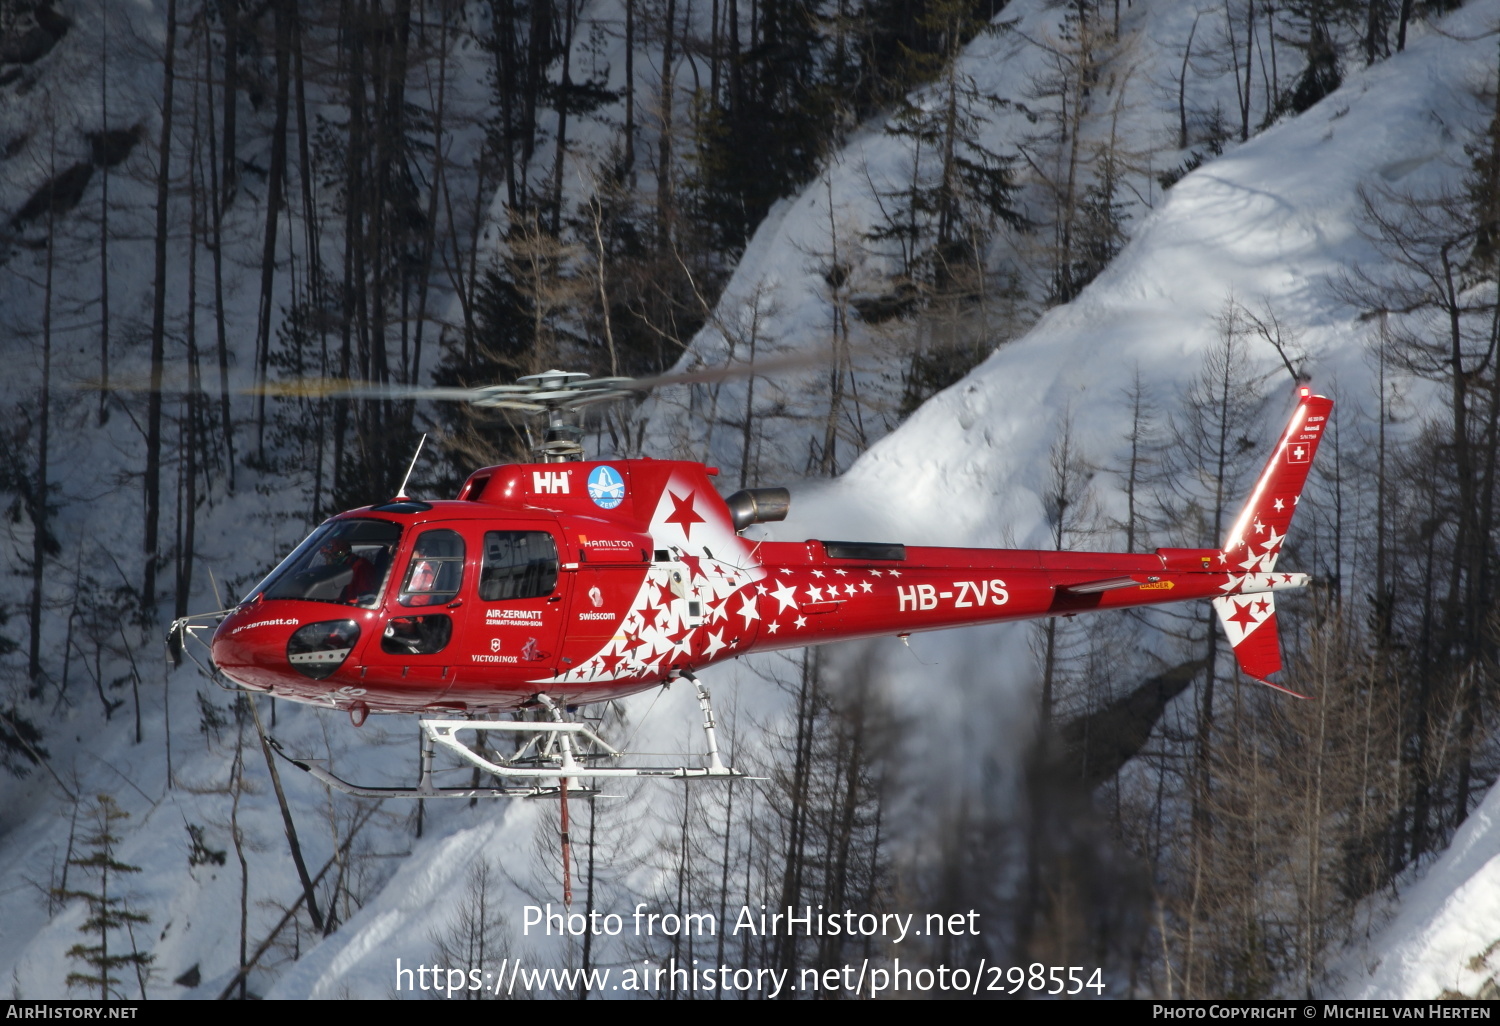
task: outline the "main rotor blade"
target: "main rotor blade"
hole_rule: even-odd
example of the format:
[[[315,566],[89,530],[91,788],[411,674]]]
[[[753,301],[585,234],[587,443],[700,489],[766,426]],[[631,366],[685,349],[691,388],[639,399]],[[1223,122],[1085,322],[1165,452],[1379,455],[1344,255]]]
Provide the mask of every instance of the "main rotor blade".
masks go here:
[[[303,378],[284,381],[269,381],[262,385],[237,387],[229,390],[233,395],[320,399],[335,398],[401,400],[420,399],[436,401],[476,402],[488,397],[504,395],[527,396],[535,391],[525,386],[495,385],[476,388],[387,384],[349,379],[327,378]],[[83,391],[186,393],[195,389],[166,380],[154,390],[151,383],[138,377],[126,377],[106,384],[96,380],[74,383],[71,387]],[[212,390],[201,383],[196,390],[207,393]]]
[[[705,384],[737,379],[772,375],[825,364],[835,356],[832,347],[821,347],[749,363],[735,363],[643,378],[605,377],[568,381],[579,376],[578,372],[550,371],[520,379],[559,386],[541,392],[536,385],[500,384],[471,387],[402,385],[349,379],[309,377],[230,389],[234,395],[297,399],[419,400],[441,402],[468,402],[482,407],[514,409],[530,413],[543,412],[549,405],[574,408],[625,398],[634,393],[678,385]],[[139,377],[124,377],[106,383],[95,380],[76,383],[70,386],[81,391],[189,393],[193,387],[166,380],[155,386]],[[201,382],[196,389],[206,393],[212,390]]]
[[[712,383],[740,378],[770,376],[788,371],[826,364],[834,357],[834,349],[829,346],[822,346],[775,358],[760,359],[753,363],[739,363],[668,374],[652,378],[632,379],[631,389],[645,390],[676,385]]]

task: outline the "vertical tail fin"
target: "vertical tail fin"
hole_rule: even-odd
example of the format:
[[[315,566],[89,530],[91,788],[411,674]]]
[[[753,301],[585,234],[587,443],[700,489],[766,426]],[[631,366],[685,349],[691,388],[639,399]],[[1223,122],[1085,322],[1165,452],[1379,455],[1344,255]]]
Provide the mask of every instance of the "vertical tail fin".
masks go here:
[[[1299,388],[1299,401],[1279,442],[1268,461],[1243,509],[1225,539],[1220,556],[1221,565],[1233,572],[1268,573],[1273,569],[1306,481],[1334,402],[1328,398],[1311,394],[1310,389]]]
[[[1305,584],[1305,575],[1272,574],[1334,403],[1302,386],[1297,407],[1245,505],[1228,534],[1219,555],[1219,566],[1231,574],[1231,593],[1212,600],[1242,671],[1260,682],[1299,697],[1306,697],[1265,679],[1282,668],[1279,639],[1272,588]]]
[[[1212,600],[1242,672],[1261,683],[1300,698],[1308,697],[1268,680],[1269,675],[1283,669],[1273,594],[1265,593],[1233,597],[1220,597]]]

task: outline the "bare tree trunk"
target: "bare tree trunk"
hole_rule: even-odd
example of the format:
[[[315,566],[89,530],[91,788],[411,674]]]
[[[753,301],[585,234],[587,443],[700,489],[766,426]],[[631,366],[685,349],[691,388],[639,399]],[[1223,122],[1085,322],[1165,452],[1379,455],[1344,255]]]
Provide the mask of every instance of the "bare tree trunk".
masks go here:
[[[445,160],[441,145],[445,130],[446,90],[449,51],[445,38],[439,55],[437,92],[433,108],[434,168],[430,185],[419,272],[417,308],[410,382],[420,384],[422,350],[427,314],[427,308],[433,259],[437,243],[439,185],[445,180],[441,167]],[[479,177],[484,178],[482,165]],[[446,32],[446,15],[443,28]]]
[[[260,296],[258,311],[256,352],[257,412],[257,452],[264,456],[267,393],[265,387],[268,379],[271,324],[274,312],[274,281],[277,234],[285,187],[291,51],[291,21],[294,16],[288,8],[290,0],[274,0],[272,7],[274,19],[276,79],[275,118],[271,141],[271,156],[268,180],[264,242],[262,250]]]
[[[249,705],[256,731],[261,740],[261,746],[281,813],[292,857],[303,887],[304,896],[313,925],[321,933],[324,929],[324,920],[318,909],[313,889],[313,883],[308,874],[293,820],[282,787],[279,772],[265,735],[265,731],[258,712],[255,696],[246,694],[245,700]]]
[[[635,139],[636,130],[635,117],[635,89],[634,66],[635,28],[635,0],[625,0],[625,97],[624,152],[623,161],[625,170],[634,189]]]
[[[36,472],[28,511],[33,530],[31,568],[31,591],[29,608],[28,675],[31,682],[29,694],[33,699],[42,697],[44,681],[41,659],[41,621],[48,540],[50,395],[50,380],[52,349],[53,276],[57,241],[55,231],[55,204],[49,204],[47,219],[48,233],[42,325],[42,376],[37,423],[37,449]],[[56,124],[51,127],[50,173],[55,177]]]
[[[709,109],[717,109],[721,103],[720,88],[721,75],[720,42],[720,0],[712,0],[711,6],[709,55],[710,67],[710,82],[708,102]],[[840,46],[839,51],[841,56],[843,35],[841,20],[839,31]]]
[[[200,218],[201,183],[197,176],[201,144],[198,122],[199,102],[195,86],[194,93],[192,139],[189,158],[189,185],[190,223],[187,284],[186,339],[188,351],[188,389],[183,401],[183,423],[180,433],[182,452],[179,477],[182,482],[183,506],[179,516],[178,567],[174,615],[179,618],[186,615],[190,598],[195,551],[199,426],[199,397],[201,384],[196,334],[197,324],[197,261]],[[174,661],[179,651],[174,647]]]
[[[491,15],[497,64],[496,71],[501,123],[501,152],[508,207],[515,209],[520,205],[517,188],[518,179],[515,148],[517,129],[515,104],[517,87],[515,13],[512,0],[491,0]],[[630,11],[627,6],[627,40],[626,63],[628,80],[631,56],[628,48],[629,42]],[[629,123],[629,102],[627,97],[627,127]]]
[[[784,814],[787,823],[780,906],[795,906],[801,903],[810,815],[810,795],[815,724],[820,702],[820,649],[806,649],[803,656],[801,678],[798,690],[793,760],[787,789],[790,807]],[[776,966],[790,969],[796,963],[796,937],[780,935],[775,942]]]
[[[101,384],[97,417],[98,425],[103,426],[108,420],[108,403],[110,380],[110,358],[109,354],[110,332],[108,242],[109,210],[109,160],[100,161],[101,186],[100,249],[100,366]],[[109,46],[107,6],[101,4],[100,100],[101,104],[101,134],[109,131],[107,65]]]
[[[223,288],[222,223],[224,196],[221,188],[212,96],[212,46],[204,45],[204,75],[208,85],[207,124],[210,201],[209,205],[216,336],[219,376],[220,418],[225,448],[228,489],[233,492],[235,485],[235,457],[233,424],[228,381],[228,351],[226,317]]]
[[[238,952],[239,970],[238,977],[239,1001],[247,1000],[246,983],[248,947],[248,864],[244,852],[243,836],[238,823],[238,806],[243,787],[243,728],[239,727],[237,733],[236,750],[232,773],[231,835],[240,869]],[[253,702],[253,698],[243,699]]]
[[[224,58],[223,103],[224,113],[223,136],[223,159],[220,186],[222,190],[218,204],[219,209],[228,207],[237,188],[238,173],[236,136],[237,124],[238,62],[240,18],[239,0],[226,0],[222,8],[224,20]]]
[[[664,249],[670,247],[673,234],[673,142],[674,88],[673,73],[676,0],[667,0],[665,14],[660,83],[661,128],[658,140],[657,193],[657,225],[659,241]]]
[[[1136,543],[1137,511],[1137,489],[1142,465],[1141,448],[1145,438],[1145,391],[1140,379],[1139,368],[1137,368],[1127,396],[1131,404],[1130,454],[1127,467],[1126,495],[1127,505],[1126,538],[1125,552],[1134,552]]]
[[[1198,21],[1201,16],[1201,12],[1196,15],[1185,47],[1179,75],[1178,92],[1179,131],[1178,150],[1186,149],[1188,145],[1188,130],[1185,105],[1185,82],[1190,63],[1192,42],[1195,36]]]
[[[165,305],[167,281],[167,245],[171,143],[175,62],[177,0],[167,0],[163,95],[156,189],[156,211],[154,245],[154,277],[150,358],[151,362],[146,444],[144,553],[145,557],[144,578],[141,600],[143,615],[149,617],[155,601],[160,509],[161,429],[165,334]]]
[[[327,319],[324,315],[324,275],[321,261],[320,234],[321,221],[317,211],[314,174],[310,154],[310,135],[305,86],[303,18],[293,7],[295,82],[299,148],[298,156],[300,186],[303,204],[303,221],[307,252],[308,302],[316,314],[320,358],[316,374],[329,377]],[[313,491],[309,519],[315,522],[323,516],[327,433],[325,429],[329,402],[318,398],[315,402],[315,446]]]
[[[528,37],[528,54],[524,92],[519,112],[521,123],[521,150],[518,165],[523,179],[518,189],[519,208],[529,205],[529,189],[524,178],[534,152],[537,131],[536,112],[541,96],[545,68],[549,63],[550,43],[553,35],[552,20],[554,0],[537,0],[529,4],[530,18]]]
[[[1254,0],[1247,0],[1247,35],[1245,55],[1244,82],[1244,91],[1242,99],[1242,120],[1241,141],[1247,141],[1249,136],[1249,118],[1251,106],[1251,94],[1253,59],[1253,47],[1255,35],[1255,17]]]
[[[562,0],[564,7],[564,31],[562,41],[562,58],[561,77],[557,92],[558,98],[556,102],[557,124],[554,155],[551,224],[552,236],[559,236],[561,229],[561,217],[564,200],[564,171],[566,156],[567,121],[571,99],[571,52],[575,30],[576,9],[574,0]]]
[[[345,167],[346,183],[339,376],[347,379],[355,370],[354,335],[359,307],[357,295],[364,287],[361,235],[363,228],[363,208],[367,200],[364,175],[367,123],[365,96],[366,78],[364,58],[366,46],[362,4],[355,3],[345,10],[342,30],[351,37],[347,85],[350,113],[350,135]],[[348,400],[334,400],[334,493],[338,495],[344,482],[345,448],[352,403]],[[367,362],[361,359],[358,368],[363,378],[368,375]]]

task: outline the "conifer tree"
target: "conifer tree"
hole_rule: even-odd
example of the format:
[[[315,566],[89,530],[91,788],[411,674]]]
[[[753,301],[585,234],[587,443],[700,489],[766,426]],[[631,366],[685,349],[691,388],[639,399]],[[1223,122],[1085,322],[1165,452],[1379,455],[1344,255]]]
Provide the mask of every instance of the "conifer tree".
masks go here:
[[[866,236],[872,242],[892,247],[902,269],[897,291],[908,288],[925,314],[915,327],[910,365],[906,370],[902,414],[909,414],[927,398],[961,378],[991,352],[996,334],[1003,334],[1004,307],[1012,298],[1008,284],[986,264],[990,243],[1002,226],[1018,232],[1029,226],[1016,203],[1012,159],[980,143],[986,123],[1011,104],[1006,99],[982,89],[961,63],[963,45],[986,28],[983,6],[970,0],[937,0],[918,22],[933,41],[933,51],[908,55],[914,76],[934,80],[927,94],[904,98],[885,131],[910,141],[911,179],[880,197],[884,217]]]
[[[99,795],[90,814],[93,820],[93,832],[82,838],[87,854],[69,859],[69,864],[86,871],[94,879],[95,889],[59,889],[54,896],[64,900],[78,899],[87,903],[89,915],[80,926],[80,932],[97,938],[97,943],[80,942],[69,949],[66,955],[82,964],[82,968],[67,975],[68,988],[97,989],[100,1000],[123,997],[122,978],[115,974],[127,968],[134,971],[141,998],[145,998],[145,980],[155,956],[137,949],[132,927],[149,923],[151,918],[132,907],[128,898],[118,893],[121,875],[142,872],[141,867],[127,864],[114,856],[121,837],[114,832],[116,825],[129,817],[109,795]],[[111,943],[123,930],[127,940],[111,952]]]

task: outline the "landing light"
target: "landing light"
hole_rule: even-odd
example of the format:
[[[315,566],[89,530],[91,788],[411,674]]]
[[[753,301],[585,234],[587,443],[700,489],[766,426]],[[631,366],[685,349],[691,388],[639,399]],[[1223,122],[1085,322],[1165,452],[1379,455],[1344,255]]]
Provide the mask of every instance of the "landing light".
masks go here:
[[[359,625],[353,619],[309,624],[296,631],[289,640],[287,650],[288,661],[303,675],[315,680],[321,680],[331,675],[348,656],[360,633]]]

